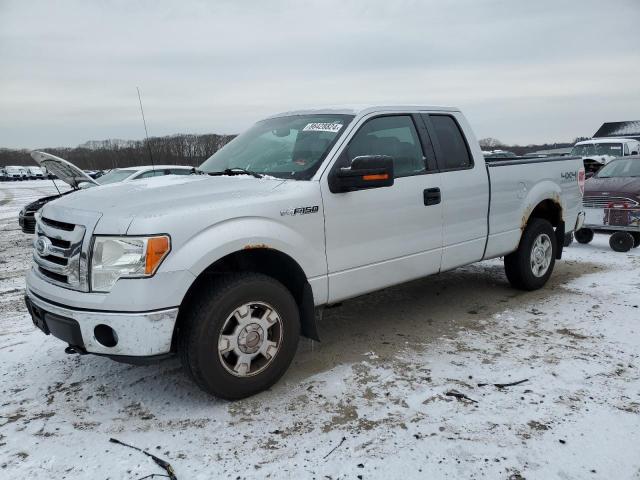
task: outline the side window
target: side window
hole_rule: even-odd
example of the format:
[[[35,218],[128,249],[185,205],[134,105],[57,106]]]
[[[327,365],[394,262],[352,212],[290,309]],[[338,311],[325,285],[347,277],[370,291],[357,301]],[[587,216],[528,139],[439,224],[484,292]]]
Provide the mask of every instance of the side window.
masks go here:
[[[371,119],[364,124],[351,140],[343,155],[346,154],[345,164],[349,165],[354,158],[364,155],[387,155],[393,159],[395,177],[409,176],[425,172],[425,161],[417,131],[410,115],[399,115],[397,116],[388,116]]]
[[[191,172],[191,170],[187,169],[171,169],[170,174],[177,175],[189,175]]]
[[[433,127],[434,132],[440,147],[441,158],[438,159],[440,168],[444,170],[457,169],[465,169],[473,166],[473,162],[468,149],[463,135],[457,123],[454,118],[448,115],[435,115],[431,114],[429,118]]]

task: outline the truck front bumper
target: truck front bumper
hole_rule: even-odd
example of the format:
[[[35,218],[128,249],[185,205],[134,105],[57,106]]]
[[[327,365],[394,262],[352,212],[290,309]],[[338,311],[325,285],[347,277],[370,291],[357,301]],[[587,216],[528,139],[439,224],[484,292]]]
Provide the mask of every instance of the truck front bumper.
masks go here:
[[[126,357],[136,357],[129,361],[135,362],[135,358],[153,357],[158,358],[170,353],[174,328],[178,313],[178,307],[146,312],[112,312],[77,309],[53,303],[27,290],[25,301],[35,325],[46,334],[50,334],[66,342],[78,352],[91,353],[113,357],[118,360],[128,361]]]

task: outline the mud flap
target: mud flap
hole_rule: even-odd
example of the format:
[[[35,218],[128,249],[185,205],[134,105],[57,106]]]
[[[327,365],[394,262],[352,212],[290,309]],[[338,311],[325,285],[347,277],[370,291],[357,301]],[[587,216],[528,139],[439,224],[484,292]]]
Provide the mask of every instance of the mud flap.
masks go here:
[[[558,226],[555,230],[556,242],[556,259],[561,260],[564,246],[565,232],[565,222],[561,221]]]
[[[318,329],[316,313],[314,303],[313,294],[311,286],[306,282],[303,288],[300,309],[300,314],[301,332],[302,336],[309,338],[316,341],[320,341]]]

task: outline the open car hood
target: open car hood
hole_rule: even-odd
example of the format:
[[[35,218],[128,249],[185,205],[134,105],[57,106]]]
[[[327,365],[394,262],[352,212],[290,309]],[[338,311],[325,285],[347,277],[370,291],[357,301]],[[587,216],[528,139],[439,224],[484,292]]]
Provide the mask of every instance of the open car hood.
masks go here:
[[[53,174],[61,180],[68,184],[74,189],[78,189],[81,183],[88,183],[92,185],[100,185],[80,169],[66,160],[45,152],[33,151],[30,156],[42,167],[47,171]]]

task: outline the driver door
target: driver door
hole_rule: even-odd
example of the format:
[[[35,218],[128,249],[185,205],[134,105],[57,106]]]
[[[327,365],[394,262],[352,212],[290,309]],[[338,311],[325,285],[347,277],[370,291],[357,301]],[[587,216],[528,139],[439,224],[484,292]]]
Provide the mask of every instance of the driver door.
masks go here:
[[[361,123],[321,182],[325,219],[326,248],[329,278],[329,303],[439,272],[442,253],[442,206],[439,200],[440,179],[436,172],[433,150],[423,124],[418,117],[410,114],[368,116]],[[392,186],[331,194],[328,184],[328,177],[338,169],[350,165],[353,158],[362,155],[386,155],[393,158],[395,180]]]

